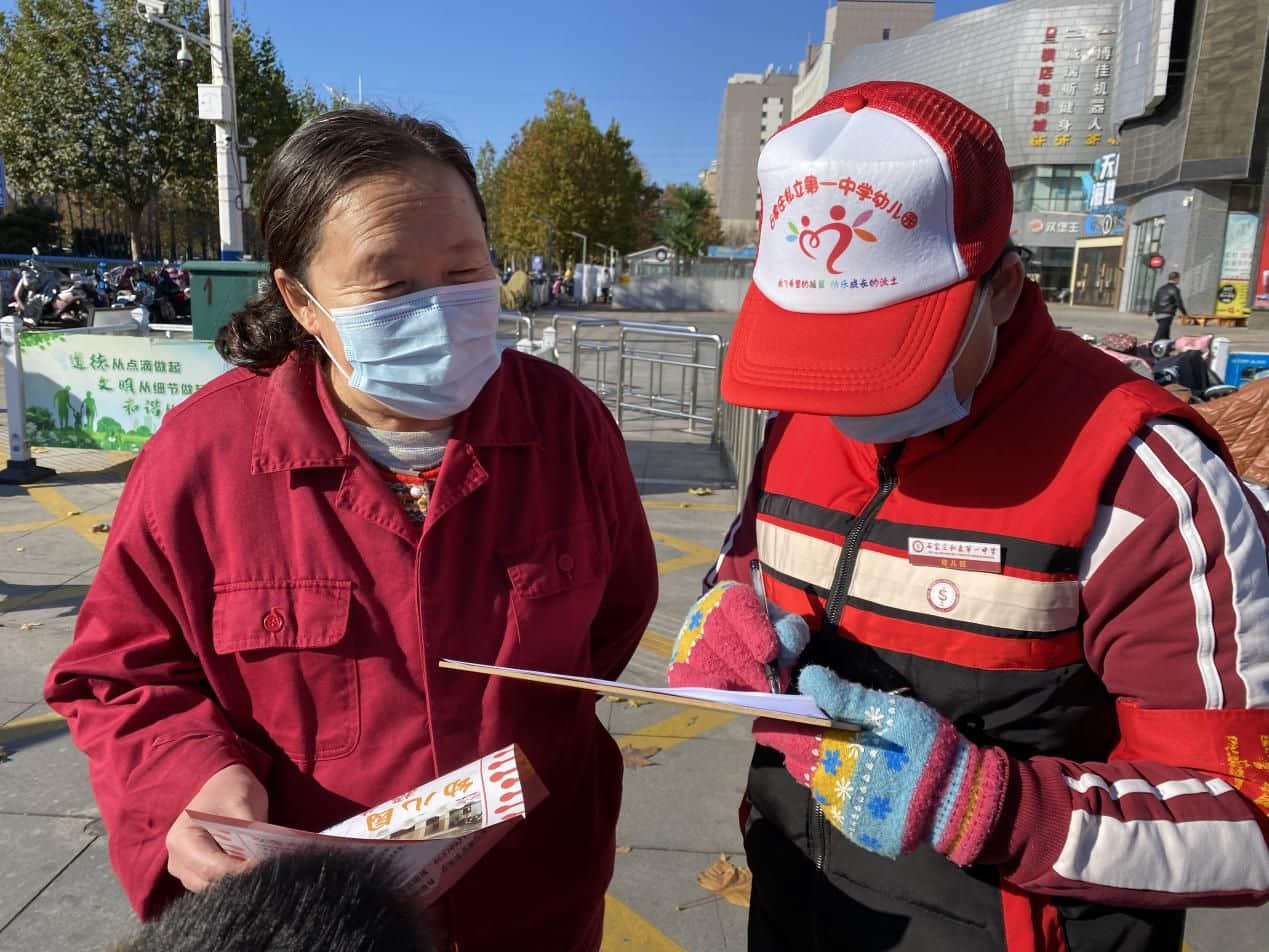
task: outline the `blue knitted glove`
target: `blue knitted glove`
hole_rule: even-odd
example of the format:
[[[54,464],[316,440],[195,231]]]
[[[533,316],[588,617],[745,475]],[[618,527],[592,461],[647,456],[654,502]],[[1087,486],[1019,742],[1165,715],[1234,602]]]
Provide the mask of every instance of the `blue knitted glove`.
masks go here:
[[[827,668],[808,665],[799,675],[798,688],[833,719],[864,725],[858,732],[803,727],[763,718],[754,723],[756,742],[783,752],[787,771],[811,791],[829,821],[850,840],[867,849],[891,857],[908,852],[924,839],[961,866],[974,862],[998,819],[1005,792],[1007,756],[997,748],[980,748],[964,738],[953,725],[927,705],[909,697],[872,690],[837,677]]]

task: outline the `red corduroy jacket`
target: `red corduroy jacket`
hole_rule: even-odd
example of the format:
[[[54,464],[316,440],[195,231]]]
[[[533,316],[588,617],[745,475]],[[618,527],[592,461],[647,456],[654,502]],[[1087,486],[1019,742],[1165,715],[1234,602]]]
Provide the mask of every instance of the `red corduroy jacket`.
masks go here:
[[[181,889],[166,871],[165,833],[207,778],[230,763],[246,763],[266,785],[272,822],[317,830],[512,742],[520,744],[548,787],[549,797],[454,889],[444,902],[448,928],[459,949],[507,948],[597,949],[605,889],[611,875],[623,767],[616,746],[594,715],[594,695],[437,669],[443,657],[606,677],[617,676],[633,652],[657,599],[654,549],[620,434],[607,410],[569,374],[543,361],[508,350],[500,369],[455,426],[422,531],[413,524],[341,422],[315,362],[293,356],[267,376],[231,371],[179,406],[140,455],[124,490],[99,571],[81,610],[74,640],[50,671],[45,693],[87,755],[115,870],[140,916],[156,915]]]

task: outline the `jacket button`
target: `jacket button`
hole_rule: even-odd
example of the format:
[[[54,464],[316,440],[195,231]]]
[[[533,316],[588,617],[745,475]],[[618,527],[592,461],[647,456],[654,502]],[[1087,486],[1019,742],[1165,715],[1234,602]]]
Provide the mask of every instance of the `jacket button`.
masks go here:
[[[568,574],[572,572],[574,568],[574,559],[569,553],[563,553],[557,557],[557,566],[563,573]]]
[[[276,634],[284,628],[285,624],[285,619],[282,613],[276,608],[272,608],[264,617],[262,623],[264,629],[271,634]]]

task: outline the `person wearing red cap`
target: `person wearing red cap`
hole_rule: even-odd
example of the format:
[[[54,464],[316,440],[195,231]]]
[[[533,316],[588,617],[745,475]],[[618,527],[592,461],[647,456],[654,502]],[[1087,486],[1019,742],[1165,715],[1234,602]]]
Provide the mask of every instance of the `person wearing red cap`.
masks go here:
[[[729,402],[773,411],[746,502],[672,651],[670,684],[802,692],[856,731],[827,731],[760,719],[742,818],[753,883],[750,949],[1143,950],[1180,947],[1186,906],[1263,904],[1269,896],[1269,522],[1237,481],[1220,438],[1186,405],[1055,326],[1009,239],[1013,191],[1001,141],[986,120],[942,93],[917,84],[873,82],[834,92],[771,138],[760,155],[761,237],[755,272],[728,350],[721,388]],[[763,598],[748,584],[757,561]]]

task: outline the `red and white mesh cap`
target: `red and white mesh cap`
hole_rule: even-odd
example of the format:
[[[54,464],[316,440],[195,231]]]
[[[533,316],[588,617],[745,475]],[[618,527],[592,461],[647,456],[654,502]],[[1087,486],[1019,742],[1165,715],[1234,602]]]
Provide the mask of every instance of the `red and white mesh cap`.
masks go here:
[[[835,415],[880,415],[908,409],[928,395],[946,372],[962,336],[979,277],[990,269],[1007,244],[1012,212],[1012,184],[1001,141],[988,121],[936,89],[912,83],[870,82],[833,92],[771,137],[759,157],[758,174],[762,198],[759,246],[752,284],[743,302],[725,364],[721,391],[730,403],[767,409]]]

